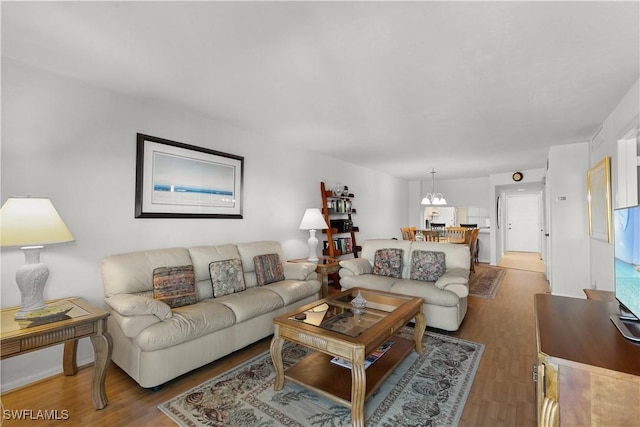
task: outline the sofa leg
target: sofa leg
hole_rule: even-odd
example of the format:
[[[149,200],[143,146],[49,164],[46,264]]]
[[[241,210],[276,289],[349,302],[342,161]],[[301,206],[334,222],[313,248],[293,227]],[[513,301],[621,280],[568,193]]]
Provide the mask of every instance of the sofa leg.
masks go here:
[[[153,387],[150,389],[154,392],[157,392],[161,390],[162,389],[162,385],[158,385]]]

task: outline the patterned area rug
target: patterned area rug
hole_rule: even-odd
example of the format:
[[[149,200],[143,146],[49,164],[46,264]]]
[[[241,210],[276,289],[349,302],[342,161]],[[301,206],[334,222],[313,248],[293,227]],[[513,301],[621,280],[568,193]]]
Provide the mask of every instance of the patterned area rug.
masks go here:
[[[481,269],[476,269],[476,272],[471,274],[469,284],[469,294],[476,297],[491,299],[494,299],[501,283],[506,273],[505,269],[493,267],[486,267]]]
[[[269,353],[267,351],[240,365],[158,406],[169,417],[180,426],[270,427],[281,426],[337,427],[351,425],[351,411],[301,387],[286,381],[283,389],[275,392],[273,388],[275,374]],[[386,380],[379,389],[365,404],[365,423],[367,427],[434,426],[457,426],[484,350],[484,345],[427,331],[423,340],[424,352],[422,356],[412,351]],[[285,369],[308,354],[309,349],[285,342],[283,353]],[[411,337],[412,329],[405,327],[401,334]],[[345,367],[345,375],[350,375],[349,369]]]

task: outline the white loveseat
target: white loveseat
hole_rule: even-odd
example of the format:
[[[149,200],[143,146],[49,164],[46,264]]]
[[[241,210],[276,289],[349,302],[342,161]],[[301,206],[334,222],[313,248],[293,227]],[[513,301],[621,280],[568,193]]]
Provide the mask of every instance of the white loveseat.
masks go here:
[[[101,272],[107,309],[111,314],[108,320],[108,329],[113,338],[112,360],[143,387],[156,387],[176,377],[220,358],[272,334],[274,330],[272,318],[318,299],[321,285],[316,276],[314,263],[286,263],[281,246],[278,242],[260,242],[152,250],[109,256],[101,261]],[[153,276],[155,268],[193,265],[197,302],[174,308],[154,298]],[[240,258],[246,289],[241,291],[214,298],[209,266],[213,262]],[[283,267],[285,280],[258,286],[254,261],[255,255],[278,254]]]
[[[339,274],[342,289],[361,287],[420,297],[424,299],[424,312],[428,326],[449,331],[456,331],[462,322],[467,310],[468,285],[470,270],[470,256],[469,247],[465,245],[444,243],[386,239],[365,240],[360,257],[341,261]],[[412,258],[416,251],[435,252],[444,252],[446,270],[436,281],[411,280]],[[397,278],[374,274],[374,263],[377,251],[387,249],[402,249],[401,277]]]

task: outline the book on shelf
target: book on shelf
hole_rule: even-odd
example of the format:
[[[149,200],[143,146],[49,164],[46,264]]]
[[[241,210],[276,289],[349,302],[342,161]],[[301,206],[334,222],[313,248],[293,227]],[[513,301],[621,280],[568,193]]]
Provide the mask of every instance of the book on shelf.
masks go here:
[[[346,252],[350,253],[353,252],[352,241],[351,237],[346,237],[345,240],[345,244]]]
[[[365,369],[367,368],[382,356],[389,349],[394,341],[390,340],[384,343],[376,350],[372,353],[365,359],[364,364]],[[341,358],[335,357],[331,359],[331,362],[340,366],[350,369],[352,368],[351,362]]]
[[[332,200],[327,202],[327,209],[328,213],[339,214],[348,214],[353,212],[352,203],[349,199],[338,199],[336,200]]]

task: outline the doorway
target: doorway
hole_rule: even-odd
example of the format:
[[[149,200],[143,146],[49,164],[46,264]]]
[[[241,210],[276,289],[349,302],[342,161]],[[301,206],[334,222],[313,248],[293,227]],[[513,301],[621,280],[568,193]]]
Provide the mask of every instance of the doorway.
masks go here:
[[[507,195],[506,199],[506,213],[505,248],[507,252],[533,252],[540,253],[540,195],[523,194],[525,195]]]

